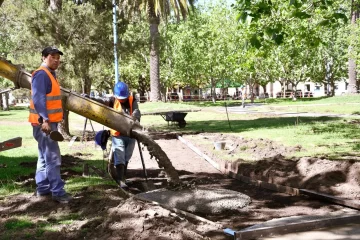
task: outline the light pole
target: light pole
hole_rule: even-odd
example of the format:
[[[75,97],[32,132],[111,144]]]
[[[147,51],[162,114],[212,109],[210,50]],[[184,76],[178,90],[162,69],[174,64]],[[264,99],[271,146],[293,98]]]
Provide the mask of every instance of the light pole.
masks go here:
[[[118,64],[117,49],[117,28],[116,11],[116,0],[112,0],[113,8],[113,25],[114,43],[114,55],[115,73],[115,85],[119,80]]]

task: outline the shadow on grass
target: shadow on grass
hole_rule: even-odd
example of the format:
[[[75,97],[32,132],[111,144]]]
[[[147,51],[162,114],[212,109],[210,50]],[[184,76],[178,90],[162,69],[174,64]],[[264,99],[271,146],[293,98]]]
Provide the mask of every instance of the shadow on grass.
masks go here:
[[[29,110],[29,107],[25,106],[11,106],[10,109],[10,111],[18,111]]]
[[[297,104],[303,102],[313,102],[318,101],[323,99],[332,98],[328,96],[322,96],[324,97],[308,98],[297,98],[296,102],[293,101],[292,98],[272,98],[260,99],[256,99],[252,102],[255,104],[265,104],[269,103],[273,104],[282,103]],[[208,107],[225,106],[225,104],[228,106],[241,106],[242,104],[242,100],[218,100],[214,103],[211,101],[189,101],[182,102],[180,103],[193,106],[204,107]],[[251,103],[251,100],[247,99],[249,100],[245,100],[245,104],[247,104]],[[174,102],[172,103],[176,103],[178,102]]]
[[[331,133],[338,134],[346,138],[353,139],[358,137],[359,135],[359,126],[354,124],[350,124],[346,122],[341,122],[337,121],[339,122],[329,122],[328,124],[324,125],[320,125],[312,126],[312,130],[314,134],[318,134]]]
[[[37,162],[37,157],[30,156],[16,157],[0,156],[0,181],[12,182],[13,181],[26,181],[30,178],[33,178],[35,174]],[[61,170],[62,178],[67,179],[77,176],[81,176],[83,173],[83,167],[85,163],[97,169],[104,169],[104,160],[84,160],[80,158],[68,155],[62,155],[62,161]],[[90,171],[90,175],[95,175],[98,173],[95,171]]]
[[[0,113],[0,117],[3,116],[8,116],[13,115],[11,112],[7,111],[1,111]]]
[[[35,172],[36,167],[32,168],[27,168],[20,165],[25,164],[33,162],[36,162],[37,158],[35,158],[32,156],[13,157],[5,156],[1,156],[0,154],[0,163],[2,166],[0,169],[0,180],[15,180],[20,176],[26,176],[30,174]]]
[[[231,130],[229,126],[229,122],[225,120],[221,120],[195,121],[189,121],[184,130],[199,131],[211,132],[232,133],[238,133],[249,130],[254,130],[264,128],[272,128],[270,129],[283,128],[289,126],[295,126],[296,122],[298,122],[298,117],[279,117],[277,118],[263,118],[248,120],[230,120]],[[315,124],[321,122],[332,122],[341,118],[325,117],[301,117],[301,124]],[[330,129],[319,128],[318,131],[331,131],[335,129],[339,126],[349,128],[353,128],[348,124],[333,124],[335,125],[328,128]],[[345,131],[344,129],[339,131]]]

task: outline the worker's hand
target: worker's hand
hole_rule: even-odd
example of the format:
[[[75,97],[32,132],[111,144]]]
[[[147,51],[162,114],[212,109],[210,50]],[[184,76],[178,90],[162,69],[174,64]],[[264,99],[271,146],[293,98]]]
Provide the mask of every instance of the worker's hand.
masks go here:
[[[135,122],[139,122],[139,121],[135,116],[131,116],[132,120]]]
[[[45,122],[41,124],[41,130],[47,135],[49,135],[51,131],[51,128],[49,123],[47,122]]]

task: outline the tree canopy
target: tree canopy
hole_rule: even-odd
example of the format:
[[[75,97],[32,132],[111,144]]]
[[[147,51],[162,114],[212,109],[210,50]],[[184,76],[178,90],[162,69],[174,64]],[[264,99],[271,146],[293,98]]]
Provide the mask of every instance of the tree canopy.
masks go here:
[[[289,83],[296,87],[299,82],[310,81],[333,85],[337,81],[343,81],[347,79],[348,60],[350,56],[359,64],[360,57],[357,51],[347,52],[351,45],[354,50],[360,48],[359,23],[351,25],[345,16],[350,16],[351,3],[338,1],[334,1],[316,4],[304,1],[259,1],[238,0],[231,8],[221,1],[213,1],[194,6],[192,15],[183,15],[181,8],[159,5],[160,1],[154,1],[156,11],[165,10],[166,21],[159,21],[157,33],[158,61],[158,90],[183,86],[202,87],[211,86],[212,94],[220,83],[228,80],[239,86],[246,84],[250,86],[264,86],[268,83],[277,81]],[[16,63],[24,64],[28,71],[36,69],[40,63],[40,52],[45,46],[54,45],[60,48],[64,53],[63,60],[59,73],[61,85],[79,92],[89,92],[91,86],[99,91],[111,91],[114,83],[113,43],[112,20],[112,5],[107,1],[90,0],[86,1],[61,1],[61,9],[56,11],[49,9],[52,1],[34,0],[4,0],[0,8],[0,55]],[[151,89],[152,57],[149,51],[152,47],[152,33],[149,29],[149,16],[145,11],[129,14],[130,8],[146,9],[146,1],[119,1],[117,12],[119,70],[121,74],[121,79],[129,84],[131,88],[143,94]],[[0,87],[5,88],[11,85],[6,79],[0,79]],[[180,16],[186,16],[186,21],[178,21]],[[179,14],[170,14],[176,10]]]

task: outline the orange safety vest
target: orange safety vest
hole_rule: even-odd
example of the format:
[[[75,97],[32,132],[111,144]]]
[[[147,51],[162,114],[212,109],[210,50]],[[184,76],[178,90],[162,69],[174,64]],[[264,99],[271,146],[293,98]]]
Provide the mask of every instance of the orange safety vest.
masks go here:
[[[50,123],[51,122],[58,122],[62,121],[63,117],[62,101],[60,86],[58,82],[46,67],[42,66],[32,73],[32,77],[38,71],[42,70],[46,72],[46,73],[50,79],[52,84],[52,88],[50,93],[46,95],[46,107]],[[34,107],[33,101],[31,98],[30,103],[30,107],[29,122],[34,124],[39,123],[39,116]],[[31,93],[32,95],[32,90]]]
[[[117,99],[116,98],[114,104],[113,108],[117,111],[121,111],[120,112],[122,111],[122,107],[120,101]],[[133,108],[133,96],[129,96],[128,101],[129,101],[130,109],[130,116],[132,116]],[[120,132],[119,132],[115,130],[111,129],[110,132],[112,136],[120,136]]]

